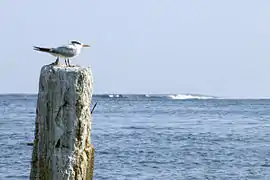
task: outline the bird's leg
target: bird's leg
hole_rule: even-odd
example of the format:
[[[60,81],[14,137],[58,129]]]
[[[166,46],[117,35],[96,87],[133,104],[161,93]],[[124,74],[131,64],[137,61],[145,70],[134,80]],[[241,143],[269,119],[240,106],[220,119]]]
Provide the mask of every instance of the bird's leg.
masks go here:
[[[58,56],[54,64],[57,65],[59,65],[59,58]]]
[[[65,65],[67,65],[67,60],[65,58]]]
[[[50,64],[53,65],[59,65],[59,57],[57,57],[56,61]]]
[[[68,60],[67,58],[69,67],[71,67],[69,59]]]

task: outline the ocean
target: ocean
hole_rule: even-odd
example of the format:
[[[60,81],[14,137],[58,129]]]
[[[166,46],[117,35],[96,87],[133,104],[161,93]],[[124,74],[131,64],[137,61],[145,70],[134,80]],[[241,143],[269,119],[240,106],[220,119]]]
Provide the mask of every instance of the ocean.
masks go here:
[[[95,156],[94,179],[99,180],[111,179],[116,180],[153,180],[198,180],[245,180],[256,179],[270,180],[270,100],[265,99],[227,99],[198,95],[122,95],[94,95],[92,103],[98,103],[93,114],[92,133],[92,143],[95,148]],[[29,179],[32,150],[32,146],[27,146],[27,143],[32,142],[34,138],[35,111],[37,95],[14,95],[0,95],[0,180],[24,180]]]

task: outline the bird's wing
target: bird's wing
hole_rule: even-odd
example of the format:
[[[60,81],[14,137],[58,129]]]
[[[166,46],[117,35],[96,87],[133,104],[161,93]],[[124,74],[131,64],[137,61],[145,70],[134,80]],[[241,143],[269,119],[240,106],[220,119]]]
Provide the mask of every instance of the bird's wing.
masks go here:
[[[34,50],[44,52],[50,52],[51,50],[51,48],[47,48],[34,46]]]
[[[69,57],[74,57],[72,56],[76,55],[76,49],[74,47],[70,46],[59,46],[61,47],[53,48],[51,50],[52,53],[61,54],[62,56]]]

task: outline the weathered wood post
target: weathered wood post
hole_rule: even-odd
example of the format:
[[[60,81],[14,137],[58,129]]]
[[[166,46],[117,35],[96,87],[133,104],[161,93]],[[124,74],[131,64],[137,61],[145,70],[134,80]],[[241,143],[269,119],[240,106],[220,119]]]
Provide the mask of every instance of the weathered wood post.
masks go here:
[[[54,64],[42,66],[39,82],[39,88],[36,112],[35,135],[35,139],[33,149],[30,179],[33,180],[91,180],[93,175],[94,157],[94,149],[91,143],[91,123],[92,123],[90,106],[92,98],[93,84],[91,70],[88,68],[78,67],[68,67]]]

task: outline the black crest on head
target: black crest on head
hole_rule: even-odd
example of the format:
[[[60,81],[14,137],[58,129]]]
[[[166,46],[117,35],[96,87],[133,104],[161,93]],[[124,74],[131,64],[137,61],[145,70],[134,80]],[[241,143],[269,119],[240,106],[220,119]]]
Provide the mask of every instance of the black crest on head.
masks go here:
[[[81,43],[77,41],[71,41],[72,44],[77,44],[81,45]]]

